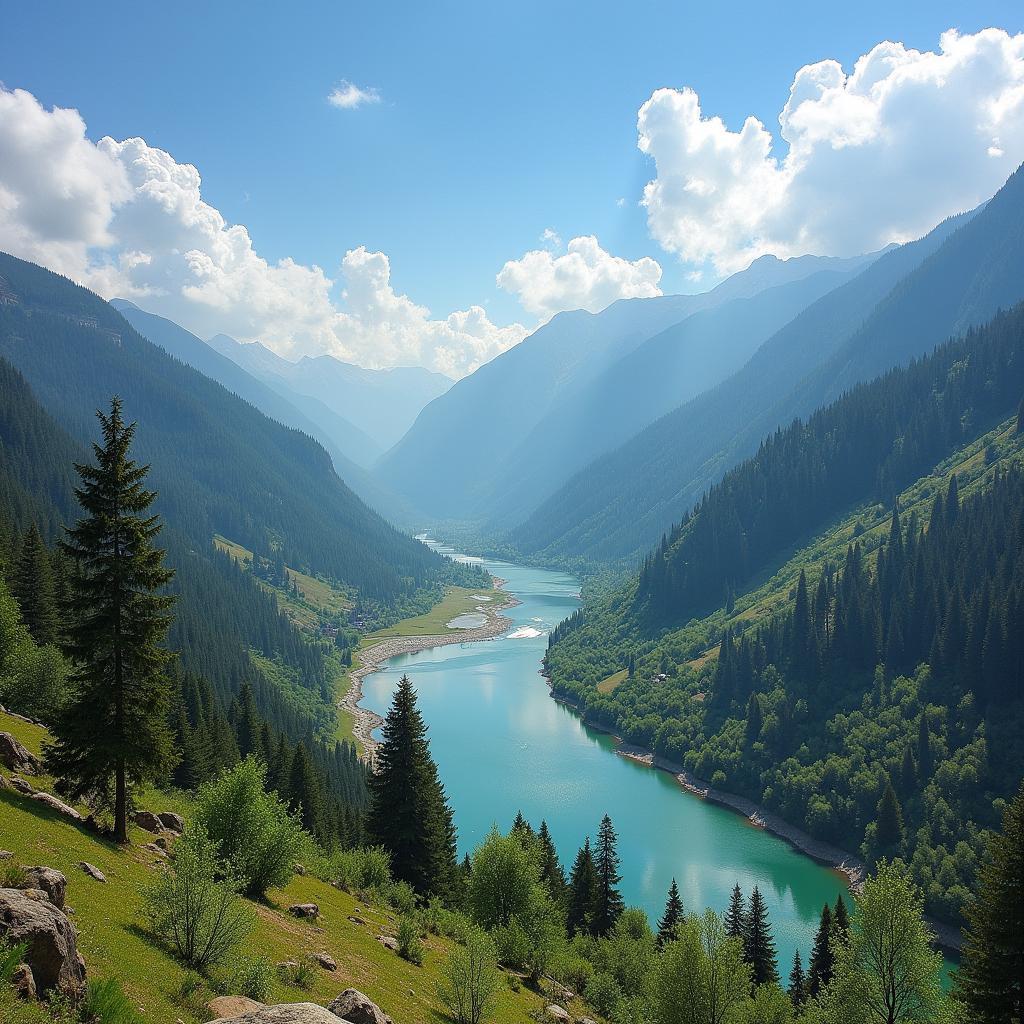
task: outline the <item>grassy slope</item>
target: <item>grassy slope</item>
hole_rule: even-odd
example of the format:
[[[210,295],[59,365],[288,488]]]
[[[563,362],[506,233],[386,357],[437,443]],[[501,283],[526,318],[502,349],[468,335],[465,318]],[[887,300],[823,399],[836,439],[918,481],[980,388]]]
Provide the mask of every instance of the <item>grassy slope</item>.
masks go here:
[[[204,1007],[213,994],[208,988],[188,1003],[180,1003],[175,994],[187,971],[145,933],[139,893],[152,879],[157,858],[139,847],[153,837],[133,828],[133,847],[125,851],[85,831],[11,790],[0,791],[0,847],[14,851],[17,863],[52,865],[68,877],[67,904],[75,909],[74,920],[80,932],[79,943],[91,978],[117,976],[148,1022],[181,1021],[191,1024],[209,1019]],[[432,935],[426,942],[426,957],[422,969],[407,963],[375,941],[378,933],[395,934],[393,915],[378,908],[367,908],[353,897],[309,876],[295,877],[285,889],[272,891],[266,904],[257,905],[258,926],[246,943],[246,953],[263,955],[275,962],[325,950],[337,959],[338,972],[317,971],[312,991],[276,983],[274,1002],[311,1000],[324,1004],[350,985],[363,991],[402,1024],[423,1024],[445,1020],[433,992],[439,967],[451,944]],[[542,1004],[539,996],[525,990],[515,993],[502,986],[495,1019],[500,1022],[525,1022]],[[15,1006],[7,993],[0,993],[0,1019],[7,1024],[34,1024],[45,1019],[36,1008]],[[45,731],[0,713],[0,731],[9,731],[38,753]],[[287,905],[297,902],[317,902],[322,919],[315,925],[288,916]],[[187,797],[148,794],[143,806],[188,812]],[[77,867],[83,859],[98,866],[109,878],[106,885],[93,881]],[[362,917],[367,926],[348,921],[349,915]],[[48,780],[32,779],[37,788],[47,788]]]

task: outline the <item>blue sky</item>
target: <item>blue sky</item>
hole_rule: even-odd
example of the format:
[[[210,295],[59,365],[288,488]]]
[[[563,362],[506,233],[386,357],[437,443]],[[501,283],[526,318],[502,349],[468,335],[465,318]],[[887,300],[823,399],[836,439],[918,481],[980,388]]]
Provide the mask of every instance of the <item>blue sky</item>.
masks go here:
[[[202,198],[231,223],[244,224],[261,258],[319,265],[335,280],[342,255],[359,247],[388,255],[393,288],[439,317],[480,304],[494,323],[533,326],[539,318],[494,282],[504,263],[540,247],[539,235],[549,227],[564,241],[594,234],[605,251],[630,262],[648,256],[661,264],[663,292],[703,288],[715,278],[707,266],[699,284],[689,278],[697,265],[655,238],[639,200],[655,163],[637,148],[637,111],[657,88],[693,88],[705,116],[718,115],[734,133],[751,114],[774,136],[780,158],[779,116],[798,68],[831,57],[850,71],[853,61],[885,38],[933,51],[947,28],[970,34],[991,25],[1016,33],[1024,29],[1024,6],[1018,2],[847,4],[568,3],[355,5],[351,4],[8,4],[0,37],[0,80],[8,90],[25,89],[45,108],[76,107],[91,139],[139,137],[202,174]],[[377,91],[380,101],[342,110],[327,102],[328,93],[343,80]]]

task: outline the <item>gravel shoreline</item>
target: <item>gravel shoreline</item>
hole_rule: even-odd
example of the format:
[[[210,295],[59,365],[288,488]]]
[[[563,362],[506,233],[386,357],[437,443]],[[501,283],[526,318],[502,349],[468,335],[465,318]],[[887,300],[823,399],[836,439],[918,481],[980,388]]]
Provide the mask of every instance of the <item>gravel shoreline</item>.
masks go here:
[[[513,619],[501,613],[521,603],[515,596],[500,589],[507,581],[494,577],[492,588],[500,593],[501,600],[494,604],[479,603],[475,610],[486,616],[487,621],[482,626],[441,634],[389,637],[354,654],[356,665],[349,674],[350,685],[338,705],[354,716],[353,736],[363,745],[365,761],[372,765],[378,744],[372,733],[383,724],[384,719],[374,711],[361,706],[363,678],[381,668],[390,658],[446,645],[494,639],[506,633],[513,624]]]

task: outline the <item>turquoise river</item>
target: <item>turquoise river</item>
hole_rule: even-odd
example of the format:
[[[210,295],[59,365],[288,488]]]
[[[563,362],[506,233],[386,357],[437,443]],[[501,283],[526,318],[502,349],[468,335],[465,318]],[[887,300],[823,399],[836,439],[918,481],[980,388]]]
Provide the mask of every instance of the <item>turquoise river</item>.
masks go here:
[[[767,900],[778,946],[780,975],[787,977],[795,948],[799,948],[805,964],[823,902],[833,902],[844,889],[842,877],[797,853],[787,843],[750,825],[743,817],[684,792],[672,776],[615,755],[613,738],[585,727],[575,713],[552,700],[540,669],[549,630],[579,606],[579,581],[561,573],[485,560],[482,564],[522,603],[506,612],[514,621],[507,634],[495,640],[449,645],[395,658],[364,680],[364,706],[384,715],[402,673],[412,678],[429,731],[431,747],[455,813],[461,853],[474,849],[494,824],[507,831],[518,809],[536,826],[547,820],[564,865],[570,862],[587,835],[594,836],[602,814],[610,814],[618,834],[626,903],[644,908],[653,922],[660,916],[671,879],[676,877],[686,909],[725,908],[733,885],[738,882],[746,894],[757,884]]]

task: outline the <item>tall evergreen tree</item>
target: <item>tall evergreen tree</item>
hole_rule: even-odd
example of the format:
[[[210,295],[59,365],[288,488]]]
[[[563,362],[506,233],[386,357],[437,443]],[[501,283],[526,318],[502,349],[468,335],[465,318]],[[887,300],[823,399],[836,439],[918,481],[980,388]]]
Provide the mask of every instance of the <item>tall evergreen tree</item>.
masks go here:
[[[807,998],[807,980],[804,970],[799,949],[794,952],[793,964],[789,977],[788,994],[795,1009],[799,1011]]]
[[[392,870],[397,879],[407,881],[420,895],[442,895],[452,882],[456,863],[455,834],[451,810],[429,749],[426,726],[417,705],[416,695],[409,678],[403,675],[383,727],[383,739],[377,751],[374,772],[370,780],[371,803],[367,827],[374,841],[384,846],[391,856]]]
[[[724,916],[724,922],[727,935],[732,938],[743,938],[745,931],[747,914],[745,902],[742,892],[737,882],[732,891],[729,905]]]
[[[841,892],[837,897],[836,903],[832,913],[832,929],[835,940],[845,943],[849,937],[850,927],[850,921],[846,903]]]
[[[898,851],[902,844],[904,836],[904,827],[902,809],[891,781],[887,782],[877,806],[875,841],[876,853],[880,856],[889,855]]]
[[[998,1022],[1020,1022],[1024,1017],[1024,790],[1024,784],[1004,813],[1001,833],[992,836],[988,844],[988,856],[981,869],[976,897],[966,908],[967,924],[962,962],[956,977],[956,994],[966,1004],[972,1023],[991,1024]]]
[[[766,905],[758,887],[756,885],[752,891],[743,936],[744,958],[751,967],[751,978],[754,986],[778,982],[777,954]]]
[[[679,928],[683,920],[684,910],[676,881],[673,877],[669,890],[664,913],[658,924],[658,933],[657,937],[658,945],[662,946],[678,938]]]
[[[22,619],[36,642],[42,645],[56,642],[58,618],[52,569],[48,554],[36,525],[32,523],[25,534],[14,570],[11,590],[20,607]]]
[[[819,926],[815,936],[810,959],[807,980],[808,994],[816,998],[832,979],[835,962],[835,951],[833,945],[833,922],[831,907],[826,903],[822,909]]]
[[[136,424],[124,424],[120,399],[113,398],[109,415],[98,413],[104,441],[93,446],[96,465],[76,465],[82,484],[75,492],[85,514],[69,532],[64,548],[72,562],[70,584],[76,608],[66,638],[74,665],[75,694],[55,721],[53,744],[47,748],[47,762],[62,792],[76,799],[92,797],[113,810],[115,839],[126,843],[131,790],[137,783],[165,778],[175,763],[169,719],[170,687],[165,668],[171,656],[162,646],[171,622],[172,597],[159,593],[170,581],[174,572],[163,565],[164,552],[154,544],[161,527],[158,516],[146,515],[157,495],[143,486],[149,466],[140,466],[129,456]]]
[[[577,932],[592,932],[598,893],[597,873],[589,837],[587,837],[583,847],[579,850],[571,870],[568,886],[568,903],[566,925],[570,934]]]
[[[621,881],[619,870],[619,857],[617,851],[617,837],[610,818],[607,814],[602,818],[599,828],[597,846],[594,859],[597,879],[597,898],[594,917],[594,929],[597,935],[604,935],[611,931],[624,908],[624,902],[618,886]]]
[[[298,813],[304,828],[311,834],[323,839],[324,831],[322,797],[322,785],[311,760],[304,742],[300,741],[297,745],[292,759],[288,791],[288,802],[292,810]]]
[[[542,820],[537,836],[540,844],[542,858],[540,879],[548,888],[553,900],[560,905],[564,904],[566,893],[566,880],[564,871],[558,857],[557,851],[546,822]]]

